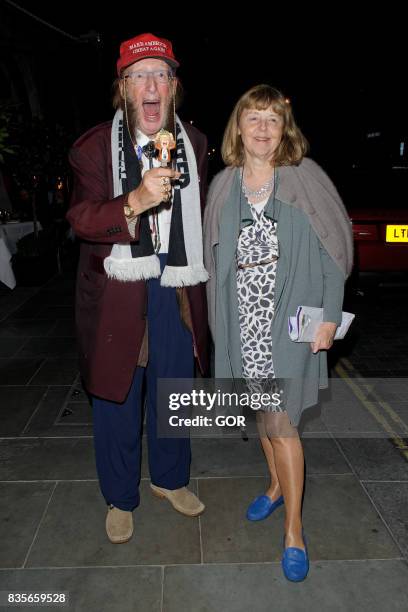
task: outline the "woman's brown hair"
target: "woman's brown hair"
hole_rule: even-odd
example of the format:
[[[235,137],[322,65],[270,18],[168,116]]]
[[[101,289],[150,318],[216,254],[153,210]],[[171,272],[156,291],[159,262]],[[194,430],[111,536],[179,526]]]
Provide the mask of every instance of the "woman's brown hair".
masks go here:
[[[283,118],[283,132],[282,139],[274,155],[273,162],[276,166],[298,165],[306,154],[308,150],[308,142],[296,124],[290,102],[280,91],[266,84],[262,84],[253,87],[242,95],[236,104],[229,119],[224,133],[221,151],[224,163],[228,166],[243,166],[245,155],[243,143],[239,131],[239,124],[242,113],[245,109],[267,110],[271,106],[274,111]]]

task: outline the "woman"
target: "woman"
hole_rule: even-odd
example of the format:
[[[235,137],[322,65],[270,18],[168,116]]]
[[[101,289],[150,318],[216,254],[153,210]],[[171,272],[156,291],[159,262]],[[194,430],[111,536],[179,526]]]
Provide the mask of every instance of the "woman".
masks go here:
[[[250,504],[247,513],[248,520],[261,520],[268,516],[280,505],[284,504],[286,513],[282,565],[285,576],[292,581],[304,580],[308,571],[308,555],[302,527],[301,506],[304,483],[304,455],[297,429],[302,411],[318,402],[318,389],[327,387],[327,350],[332,346],[336,329],[341,321],[344,283],[351,270],[353,257],[351,224],[336,189],[321,168],[310,159],[306,158],[307,142],[295,122],[290,103],[281,92],[267,85],[259,85],[246,92],[238,101],[227,124],[222,145],[223,159],[227,167],[213,179],[209,192],[204,223],[205,245],[205,265],[211,276],[207,286],[210,326],[215,343],[215,378],[245,378],[252,390],[268,382],[279,399],[256,413],[262,447],[269,467],[271,482],[267,491]],[[300,305],[324,307],[324,317],[313,343],[296,343],[289,340],[288,319]]]

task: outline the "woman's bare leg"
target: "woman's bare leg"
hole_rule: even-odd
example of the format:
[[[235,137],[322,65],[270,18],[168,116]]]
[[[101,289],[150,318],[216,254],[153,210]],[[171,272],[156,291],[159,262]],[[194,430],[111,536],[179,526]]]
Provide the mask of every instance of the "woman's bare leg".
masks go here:
[[[301,508],[304,483],[304,457],[302,444],[296,428],[292,426],[286,412],[278,413],[271,413],[265,412],[263,416],[266,434],[273,450],[274,467],[280,487],[281,492],[284,498],[286,515],[285,520],[286,547],[292,546],[303,548]],[[271,455],[268,448],[267,460]]]
[[[263,451],[265,455],[267,462],[270,474],[270,485],[265,494],[270,497],[271,500],[274,501],[282,494],[280,486],[277,472],[275,462],[273,447],[271,442],[267,436],[261,436],[260,439]]]

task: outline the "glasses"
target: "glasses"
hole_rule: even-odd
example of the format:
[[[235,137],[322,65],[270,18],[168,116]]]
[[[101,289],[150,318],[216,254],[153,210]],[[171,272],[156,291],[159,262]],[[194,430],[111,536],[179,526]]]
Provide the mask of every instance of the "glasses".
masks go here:
[[[147,71],[141,71],[134,71],[127,74],[122,77],[124,79],[130,79],[134,85],[142,85],[146,83],[149,77],[152,77],[157,84],[167,84],[173,78],[173,74],[170,72],[165,70]]]

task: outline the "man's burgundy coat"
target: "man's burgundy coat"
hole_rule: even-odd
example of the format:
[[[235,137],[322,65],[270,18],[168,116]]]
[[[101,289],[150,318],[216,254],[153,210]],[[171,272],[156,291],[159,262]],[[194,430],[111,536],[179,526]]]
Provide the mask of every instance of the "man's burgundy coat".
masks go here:
[[[113,188],[111,150],[111,121],[90,130],[75,142],[69,156],[74,175],[73,193],[67,217],[76,235],[82,239],[77,280],[76,301],[76,323],[80,357],[80,368],[87,390],[92,394],[111,401],[123,402],[129,390],[145,333],[146,321],[147,294],[145,281],[125,282],[109,279],[104,271],[103,260],[110,254],[113,243],[127,243],[138,238],[139,228],[137,224],[135,239],[130,235],[123,209],[125,196],[113,197]],[[208,345],[207,310],[204,284],[185,288],[190,309],[194,347],[201,371],[206,372],[208,365]],[[203,211],[207,175],[207,141],[205,136],[189,124],[184,124],[196,156],[200,185],[201,206]]]

